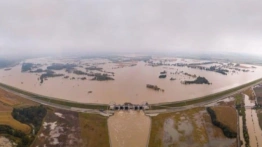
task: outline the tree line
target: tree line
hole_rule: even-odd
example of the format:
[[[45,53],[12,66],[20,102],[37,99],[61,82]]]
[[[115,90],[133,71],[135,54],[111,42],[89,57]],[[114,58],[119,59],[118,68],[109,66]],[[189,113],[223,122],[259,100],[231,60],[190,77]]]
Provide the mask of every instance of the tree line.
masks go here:
[[[217,120],[217,118],[214,110],[213,110],[209,107],[206,108],[206,109],[209,114],[211,117],[212,124],[220,128],[221,128],[221,131],[222,129],[224,135],[229,138],[235,138],[237,137],[237,133],[231,130],[226,126]]]

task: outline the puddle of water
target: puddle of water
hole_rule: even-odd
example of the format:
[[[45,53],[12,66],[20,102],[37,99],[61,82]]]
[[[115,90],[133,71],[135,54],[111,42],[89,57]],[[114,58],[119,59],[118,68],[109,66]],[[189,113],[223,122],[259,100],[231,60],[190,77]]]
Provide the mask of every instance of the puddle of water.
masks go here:
[[[145,115],[143,111],[137,112],[139,111],[116,111],[115,114],[108,119],[108,126],[110,138],[111,147],[146,147],[148,143],[151,124],[151,121],[149,117]]]

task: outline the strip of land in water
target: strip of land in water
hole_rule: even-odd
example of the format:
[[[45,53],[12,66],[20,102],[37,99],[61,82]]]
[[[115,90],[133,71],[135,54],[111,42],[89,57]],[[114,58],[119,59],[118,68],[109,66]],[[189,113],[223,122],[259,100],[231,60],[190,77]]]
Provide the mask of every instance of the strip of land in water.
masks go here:
[[[21,94],[25,96],[30,97],[30,99],[43,104],[46,105],[52,105],[52,106],[64,109],[78,108],[85,109],[93,109],[97,110],[100,109],[105,110],[108,108],[108,104],[103,104],[83,103],[79,103],[71,101],[45,96],[26,91],[1,83],[0,82],[0,87],[15,93]],[[220,92],[205,96],[188,100],[183,101],[171,102],[165,103],[151,104],[151,109],[157,110],[158,109],[166,109],[174,107],[180,107],[198,104],[200,104],[204,102],[209,102],[220,99],[224,97],[232,95],[240,91],[241,90],[248,88],[261,82],[262,82],[262,78],[261,78],[254,81],[238,86],[234,88],[230,89]],[[92,113],[92,111],[89,112]]]

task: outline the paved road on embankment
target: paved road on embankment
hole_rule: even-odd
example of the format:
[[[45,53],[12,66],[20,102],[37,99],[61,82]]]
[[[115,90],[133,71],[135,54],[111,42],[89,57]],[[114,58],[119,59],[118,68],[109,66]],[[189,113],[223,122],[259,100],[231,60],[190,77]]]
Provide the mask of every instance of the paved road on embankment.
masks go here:
[[[9,92],[17,95],[29,100],[39,103],[43,105],[49,106],[60,109],[72,111],[78,112],[91,113],[100,114],[100,111],[99,110],[91,109],[87,109],[72,107],[51,103],[47,101],[40,100],[29,96],[15,91],[13,90],[11,90],[7,88],[0,86],[0,88]]]
[[[154,106],[162,107],[164,109],[155,110],[151,110],[145,111],[150,114],[151,113],[164,113],[180,111],[189,109],[202,106],[208,105],[208,104],[216,102],[232,96],[250,88],[254,86],[262,83],[262,81],[260,81],[255,83],[238,90],[224,95],[213,99],[198,103],[185,106],[176,107],[172,107],[162,106],[160,105],[166,105],[164,104],[154,104]],[[183,101],[181,102],[184,102],[186,105],[187,100]],[[171,101],[170,105],[172,103]]]

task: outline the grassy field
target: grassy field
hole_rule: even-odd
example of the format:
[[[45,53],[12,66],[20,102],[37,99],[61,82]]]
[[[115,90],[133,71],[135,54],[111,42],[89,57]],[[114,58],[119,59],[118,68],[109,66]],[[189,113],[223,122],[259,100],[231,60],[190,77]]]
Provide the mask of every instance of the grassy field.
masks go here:
[[[107,124],[107,117],[95,114],[89,114],[79,113],[80,124],[81,130],[81,136],[83,139],[82,146],[85,147],[108,147],[110,146],[109,142],[109,138]]]
[[[235,97],[235,101],[236,105],[241,104],[243,104],[243,95],[241,94],[237,94],[233,97]]]
[[[3,125],[7,125],[15,129],[20,130],[25,133],[28,134],[31,132],[31,127],[25,124],[23,124],[16,120],[12,117],[11,112],[0,112],[0,124]]]
[[[252,85],[254,84],[262,81],[262,77],[261,79],[256,80],[246,84],[230,89],[224,91],[209,95],[193,99],[192,99],[185,101],[174,102],[158,104],[151,105],[151,108],[154,109],[163,109],[165,107],[179,107],[193,104],[200,103],[206,101],[210,101],[219,98],[223,96],[239,90]]]
[[[221,122],[223,124],[228,127],[229,127],[229,129],[235,132],[237,132],[237,114],[235,109],[231,107],[223,106],[219,106],[217,107],[212,107],[212,110],[214,110],[217,118],[217,121]]]

